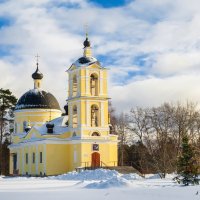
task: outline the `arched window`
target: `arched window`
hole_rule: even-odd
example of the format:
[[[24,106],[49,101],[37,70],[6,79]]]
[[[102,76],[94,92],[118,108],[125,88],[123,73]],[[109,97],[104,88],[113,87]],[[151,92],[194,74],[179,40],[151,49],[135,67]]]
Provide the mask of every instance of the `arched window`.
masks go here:
[[[93,132],[92,135],[93,136],[99,136],[101,135],[97,132]]]
[[[96,105],[92,105],[91,108],[91,126],[94,127],[98,127],[99,125],[99,110],[97,106]]]
[[[72,92],[72,96],[76,96],[77,94],[77,89],[78,91],[77,85],[78,87],[77,83],[77,79],[76,74],[73,78]]]
[[[76,104],[73,108],[73,121],[72,119],[73,123],[73,128],[76,128],[78,124],[78,120],[77,111],[77,107]]]
[[[23,124],[23,130],[24,132],[28,124],[27,121],[24,121]]]
[[[74,133],[73,131],[73,135],[71,136],[76,137],[77,136],[75,131]]]
[[[97,96],[98,94],[98,76],[95,74],[91,74],[90,79],[90,92],[92,96]]]

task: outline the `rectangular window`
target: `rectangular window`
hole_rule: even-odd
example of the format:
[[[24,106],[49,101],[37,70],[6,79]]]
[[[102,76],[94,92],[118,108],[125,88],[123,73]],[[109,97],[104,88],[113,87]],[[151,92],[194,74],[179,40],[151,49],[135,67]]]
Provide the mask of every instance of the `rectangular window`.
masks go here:
[[[41,151],[40,153],[40,163],[42,163],[43,162],[42,153]]]
[[[32,162],[35,163],[35,153],[33,153],[32,158]]]
[[[28,164],[28,153],[26,153],[26,164]]]

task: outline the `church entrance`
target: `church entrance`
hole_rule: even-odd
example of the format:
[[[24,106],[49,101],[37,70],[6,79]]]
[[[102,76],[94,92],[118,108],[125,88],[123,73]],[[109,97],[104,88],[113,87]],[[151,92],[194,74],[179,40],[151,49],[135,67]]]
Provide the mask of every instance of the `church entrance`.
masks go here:
[[[97,168],[100,167],[100,154],[97,152],[93,152],[95,153],[92,153],[91,157],[92,155],[92,161],[91,165],[93,168]]]

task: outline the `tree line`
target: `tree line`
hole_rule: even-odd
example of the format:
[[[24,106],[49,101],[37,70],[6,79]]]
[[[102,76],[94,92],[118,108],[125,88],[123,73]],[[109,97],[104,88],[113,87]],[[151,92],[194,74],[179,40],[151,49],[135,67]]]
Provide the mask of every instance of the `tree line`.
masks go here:
[[[189,102],[184,105],[179,103],[175,104],[165,103],[161,106],[149,108],[132,108],[129,113],[122,113],[117,115],[112,106],[110,106],[111,124],[112,125],[111,132],[118,135],[120,141],[119,144],[119,165],[131,165],[143,174],[148,173],[159,173],[161,177],[165,177],[166,173],[178,172],[178,159],[181,155],[182,147],[182,140],[185,135],[188,139],[194,153],[195,158],[197,161],[196,165],[199,166],[200,164],[200,111],[197,104]]]

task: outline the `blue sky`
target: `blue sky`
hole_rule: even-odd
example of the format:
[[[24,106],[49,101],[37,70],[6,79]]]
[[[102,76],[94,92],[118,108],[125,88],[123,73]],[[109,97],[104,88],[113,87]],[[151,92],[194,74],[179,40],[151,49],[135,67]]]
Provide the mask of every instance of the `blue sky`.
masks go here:
[[[90,0],[90,2],[94,3],[98,6],[103,6],[101,7],[107,8],[120,7],[125,5],[129,2],[131,1],[125,0]]]
[[[93,55],[101,62],[103,66],[109,68],[109,94],[112,99],[114,106],[121,111],[128,111],[132,107],[139,106],[146,107],[159,105],[165,102],[189,101],[200,102],[200,48],[200,2],[197,0],[186,1],[188,0],[137,0],[133,1],[129,0],[113,0],[109,1],[103,0],[41,0],[40,1],[30,0],[23,1],[19,0],[12,0],[8,1],[1,1],[0,6],[0,87],[11,89],[18,98],[26,91],[34,87],[31,75],[35,69],[35,56],[37,52],[40,56],[40,70],[44,73],[43,88],[55,94],[62,107],[66,102],[68,88],[67,83],[68,78],[66,72],[67,68],[77,59],[82,56],[83,50],[83,43],[85,36],[84,25],[88,24],[89,39],[92,45]],[[54,84],[51,83],[54,78]]]

